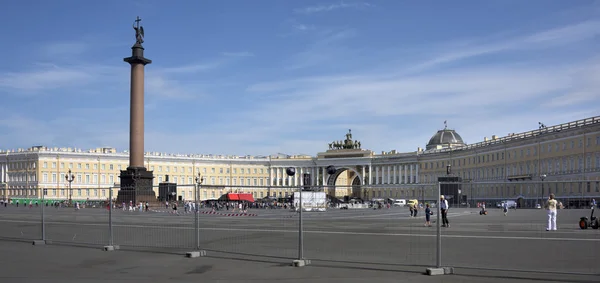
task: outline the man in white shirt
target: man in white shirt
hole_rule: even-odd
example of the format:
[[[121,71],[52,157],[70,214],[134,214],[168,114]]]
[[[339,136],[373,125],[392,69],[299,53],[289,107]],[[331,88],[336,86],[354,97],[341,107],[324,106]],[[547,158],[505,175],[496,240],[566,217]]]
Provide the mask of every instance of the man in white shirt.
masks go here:
[[[449,227],[449,223],[447,218],[448,204],[447,200],[444,199],[446,198],[442,195],[441,194],[440,201],[440,206],[442,218],[442,227]]]
[[[558,203],[556,199],[555,198],[554,194],[550,194],[549,198],[545,205],[546,210],[547,208],[548,218],[546,231],[553,231],[557,230],[556,220],[557,214],[557,209]]]

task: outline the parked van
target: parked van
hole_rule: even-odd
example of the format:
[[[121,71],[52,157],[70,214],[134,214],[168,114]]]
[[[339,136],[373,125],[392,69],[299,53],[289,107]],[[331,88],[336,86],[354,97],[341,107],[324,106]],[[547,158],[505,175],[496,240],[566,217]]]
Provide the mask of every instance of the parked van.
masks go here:
[[[406,205],[406,200],[404,199],[395,199],[393,203],[393,206],[397,206],[402,207]]]
[[[505,202],[506,203],[507,203],[509,209],[514,208],[516,209],[517,207],[517,203],[515,201],[509,200],[505,200],[500,203],[498,204],[497,205],[498,208],[502,208]]]

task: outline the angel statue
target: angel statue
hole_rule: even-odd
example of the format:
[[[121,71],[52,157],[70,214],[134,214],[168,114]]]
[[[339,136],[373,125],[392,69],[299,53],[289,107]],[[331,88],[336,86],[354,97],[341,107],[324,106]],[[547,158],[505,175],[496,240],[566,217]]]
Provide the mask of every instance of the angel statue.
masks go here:
[[[136,35],[136,44],[141,44],[145,41],[143,40],[144,34],[144,30],[142,25],[141,27],[139,23],[141,20],[138,16],[137,19],[134,21],[137,23],[137,27],[135,23],[133,26],[134,31],[135,29]]]

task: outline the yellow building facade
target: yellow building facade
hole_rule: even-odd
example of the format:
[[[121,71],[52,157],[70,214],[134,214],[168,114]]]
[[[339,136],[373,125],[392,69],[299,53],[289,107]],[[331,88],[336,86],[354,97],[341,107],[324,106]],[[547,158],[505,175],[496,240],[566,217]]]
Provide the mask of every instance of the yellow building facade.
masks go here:
[[[360,142],[353,140],[350,132],[346,136],[346,140],[329,144],[329,149],[312,156],[241,156],[181,155],[147,152],[145,156],[146,168],[154,172],[155,191],[158,197],[158,185],[169,177],[169,182],[176,183],[179,199],[194,200],[195,178],[200,174],[204,180],[199,193],[200,200],[216,199],[228,192],[250,192],[257,198],[290,196],[302,183],[303,175],[307,175],[313,185],[337,198],[352,197],[366,199],[377,198],[432,199],[439,177],[446,176],[447,165],[451,166],[452,175],[463,178],[463,190],[472,200],[485,199],[518,198],[533,199],[535,194],[547,194],[551,192],[566,198],[600,198],[600,117],[589,118],[502,137],[493,136],[475,144],[465,144],[455,131],[447,129],[439,130],[424,148],[408,153],[386,152],[379,154],[361,148]],[[115,199],[119,188],[120,170],[125,170],[128,165],[128,154],[109,148],[100,148],[84,151],[73,148],[52,148],[38,146],[27,149],[0,150],[0,198],[40,198],[44,190],[46,199],[67,200],[71,192],[74,200],[107,200],[111,194]],[[288,166],[296,169],[296,176],[287,176],[285,170]],[[74,178],[70,184],[65,178],[70,170]],[[326,170],[332,165],[336,172]]]

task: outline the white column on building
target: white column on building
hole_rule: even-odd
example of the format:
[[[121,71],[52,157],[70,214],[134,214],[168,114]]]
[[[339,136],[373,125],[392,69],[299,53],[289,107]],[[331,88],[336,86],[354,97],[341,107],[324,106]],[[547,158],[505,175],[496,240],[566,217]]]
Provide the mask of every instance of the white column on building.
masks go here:
[[[419,181],[419,169],[420,165],[418,164],[414,165],[416,166],[416,172],[415,176],[416,180],[416,183],[419,183],[420,179]]]
[[[296,167],[295,166],[295,171],[296,173],[294,177],[294,186],[298,186],[299,184],[299,180],[300,172],[300,168]]]
[[[373,166],[371,165],[369,165],[369,172],[368,185],[372,185],[373,170]]]
[[[365,178],[365,166],[362,166],[362,181],[361,185],[366,185]]]
[[[375,169],[375,180],[374,184],[377,185],[379,184],[379,166],[375,166],[374,171]]]
[[[303,167],[299,167],[298,172],[297,172],[299,183],[298,181],[298,186],[303,185],[303,177],[304,169]]]
[[[404,171],[404,183],[406,184],[408,183],[407,172],[407,165],[403,165]]]
[[[387,165],[386,168],[387,166],[387,184],[391,184],[392,183],[391,180],[391,165]]]
[[[325,167],[321,167],[322,185],[325,186],[326,186],[326,169]]]
[[[280,174],[279,172],[280,179],[279,177],[280,181],[279,186],[283,186],[285,183],[285,179],[286,173],[285,175],[285,170],[282,166],[280,169],[279,167]]]
[[[414,171],[413,170],[414,164],[410,164],[410,183],[414,183],[414,173],[413,175]]]
[[[318,175],[318,167],[313,167],[312,170],[313,173],[312,182],[311,182],[313,186],[316,186],[317,185]]]
[[[397,181],[397,165],[392,165],[392,184],[396,184],[397,183],[396,179]]]

